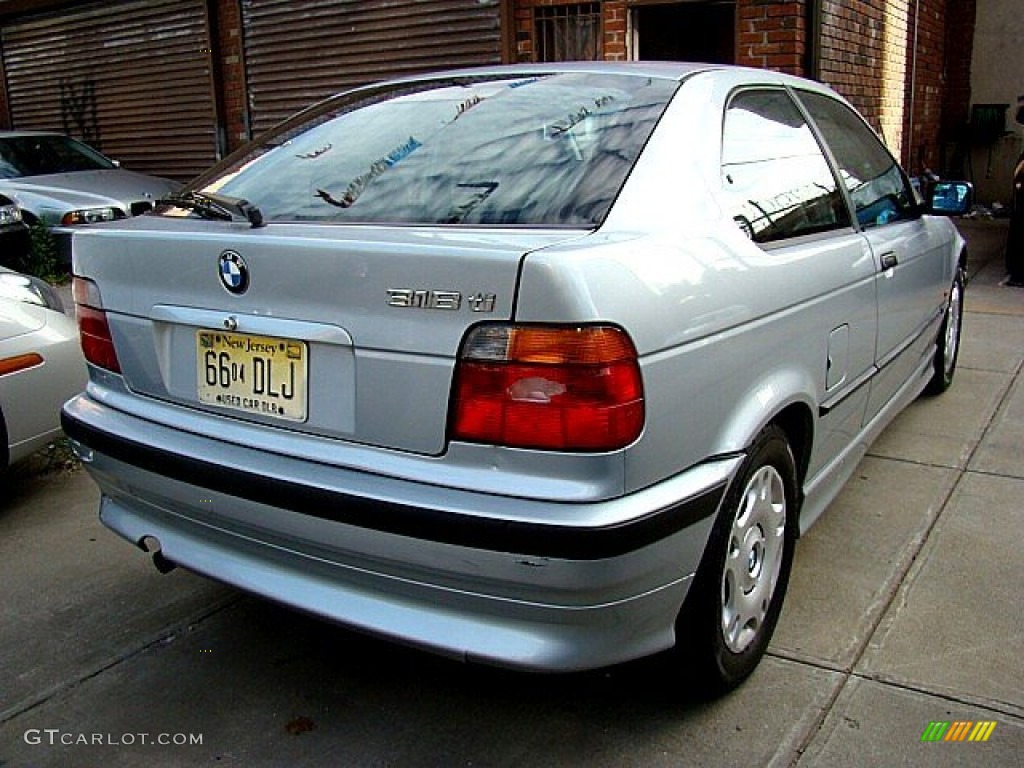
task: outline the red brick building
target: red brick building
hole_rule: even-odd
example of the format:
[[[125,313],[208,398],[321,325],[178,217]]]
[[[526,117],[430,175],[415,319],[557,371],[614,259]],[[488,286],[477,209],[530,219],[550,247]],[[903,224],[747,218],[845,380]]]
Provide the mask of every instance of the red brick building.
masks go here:
[[[851,100],[880,131],[911,171],[944,166],[943,147],[966,121],[970,92],[970,62],[975,0],[715,0],[676,2],[661,0],[609,0],[583,3],[560,0],[515,0],[515,61],[539,61],[560,53],[550,45],[550,27],[557,26],[567,38],[596,23],[595,43],[577,53],[607,60],[662,58],[719,62],[774,69],[827,82]]]
[[[0,127],[60,129],[91,141],[132,168],[187,179],[254,134],[300,107],[349,86],[390,76],[453,66],[567,59],[667,59],[723,62],[770,68],[823,80],[848,97],[881,132],[912,173],[927,167],[941,170],[954,151],[969,117],[971,48],[976,0],[600,0],[588,2],[557,0],[111,0],[104,3],[51,0],[0,0]]]

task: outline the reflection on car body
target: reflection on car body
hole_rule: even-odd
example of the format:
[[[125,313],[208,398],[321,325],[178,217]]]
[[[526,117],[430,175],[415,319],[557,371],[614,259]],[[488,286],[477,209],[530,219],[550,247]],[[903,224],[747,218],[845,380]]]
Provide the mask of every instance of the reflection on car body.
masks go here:
[[[333,620],[459,658],[534,670],[591,669],[665,650],[718,691],[739,684],[761,659],[781,609],[796,539],[825,509],[884,426],[925,388],[940,393],[952,383],[959,346],[966,251],[953,225],[918,202],[902,169],[850,106],[821,84],[770,72],[707,65],[602,63],[511,67],[443,73],[357,89],[300,114],[211,170],[152,216],[102,225],[75,234],[75,291],[92,386],[64,408],[64,421],[102,492],[100,519],[120,535],[172,562]],[[260,349],[300,347],[309,369],[274,400],[254,367],[278,362]],[[251,408],[259,397],[286,410]],[[260,227],[231,208],[258,212]]]

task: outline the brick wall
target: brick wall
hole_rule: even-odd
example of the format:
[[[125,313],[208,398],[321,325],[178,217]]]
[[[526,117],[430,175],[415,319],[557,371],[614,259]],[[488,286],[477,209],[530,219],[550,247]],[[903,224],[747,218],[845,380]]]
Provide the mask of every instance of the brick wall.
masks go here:
[[[240,147],[249,137],[249,124],[247,108],[241,12],[239,0],[215,0],[210,11],[215,14],[212,25],[216,34],[215,78],[219,89],[220,109],[226,141],[226,149],[230,151]]]
[[[528,63],[533,60],[533,8],[536,3],[532,3],[521,0],[516,3],[512,13],[514,28],[513,32],[514,62]]]
[[[605,60],[613,61],[623,61],[627,59],[627,24],[628,10],[624,1],[608,0],[602,4],[602,20],[604,31],[603,47]]]
[[[911,174],[918,174],[926,169],[937,170],[941,164],[941,148],[940,137],[945,79],[945,26],[946,0],[921,0],[910,20],[906,58],[910,69],[907,83],[908,101],[904,131],[903,164]]]
[[[742,65],[770,69],[804,76],[805,51],[807,46],[806,12],[806,0],[791,0],[785,3],[774,0],[739,0],[737,4],[737,63]]]
[[[908,65],[905,57],[907,49],[907,13],[910,0],[825,0],[822,4],[820,78],[848,98],[884,137],[896,155],[901,152]]]
[[[918,42],[926,46],[930,54],[918,57],[913,122],[909,112],[914,43],[913,26],[914,0],[819,0],[820,16],[817,72],[806,72],[811,31],[808,27],[808,0],[738,0],[737,63],[819,78],[849,99],[882,135],[894,153],[901,154],[904,147],[919,146],[926,155],[934,144],[926,132],[938,129],[931,122],[941,112],[935,98],[941,97],[942,56],[942,13],[947,0],[921,0]],[[914,137],[904,137],[912,127]]]
[[[945,83],[946,0],[825,0],[822,7],[820,78],[848,98],[884,137],[889,147],[902,161],[911,173],[941,166],[941,146],[939,140]]]

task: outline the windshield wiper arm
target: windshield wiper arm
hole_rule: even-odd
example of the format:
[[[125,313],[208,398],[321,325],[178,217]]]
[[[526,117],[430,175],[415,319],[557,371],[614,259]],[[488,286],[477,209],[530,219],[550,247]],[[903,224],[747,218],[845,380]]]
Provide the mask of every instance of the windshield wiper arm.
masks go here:
[[[210,197],[191,191],[182,191],[162,198],[157,201],[158,205],[168,205],[193,211],[203,218],[216,220],[233,221],[236,217],[229,208]]]
[[[214,220],[232,221],[240,217],[249,222],[252,227],[256,228],[264,225],[263,217],[259,208],[245,200],[226,196],[205,194],[189,190],[184,190],[160,199],[157,203],[175,206],[193,211],[203,218]]]

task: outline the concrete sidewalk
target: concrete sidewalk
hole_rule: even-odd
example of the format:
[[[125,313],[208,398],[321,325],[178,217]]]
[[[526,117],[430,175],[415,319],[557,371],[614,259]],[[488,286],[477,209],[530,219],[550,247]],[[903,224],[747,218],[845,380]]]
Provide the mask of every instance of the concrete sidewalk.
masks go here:
[[[991,766],[1020,764],[1024,748],[1024,607],[1021,590],[1024,521],[1024,289],[1004,287],[1003,248],[1007,222],[965,221],[960,226],[969,242],[971,281],[967,291],[963,344],[954,387],[942,397],[918,400],[887,429],[860,466],[860,470],[819,524],[798,545],[793,584],[771,652],[781,662],[798,663],[830,675],[820,722],[796,729],[792,748],[774,753],[771,762],[777,765],[824,766],[958,765]],[[987,743],[921,743],[921,737],[930,722],[997,722]]]
[[[95,488],[82,471],[23,479],[0,510],[0,766],[379,766],[710,767],[1012,766],[1024,755],[1024,616],[1020,560],[1024,542],[1024,289],[1000,286],[1005,222],[965,222],[973,260],[959,370],[949,393],[914,403],[883,434],[844,491],[799,544],[788,598],[769,654],[750,680],[733,694],[712,702],[694,701],[652,660],[582,675],[538,676],[464,665],[370,639],[237,593],[183,571],[160,577],[143,556],[98,524]],[[987,742],[921,741],[932,722],[995,723]],[[201,735],[201,743],[145,743],[140,735]],[[72,737],[72,743],[47,742],[49,732]],[[81,743],[101,734],[103,743]]]

